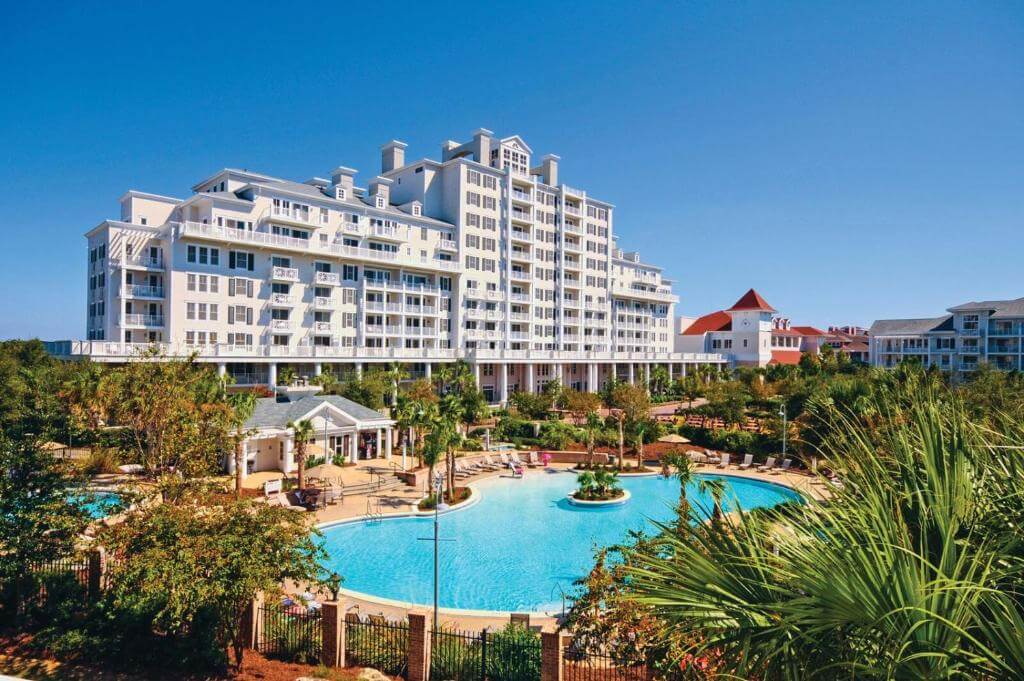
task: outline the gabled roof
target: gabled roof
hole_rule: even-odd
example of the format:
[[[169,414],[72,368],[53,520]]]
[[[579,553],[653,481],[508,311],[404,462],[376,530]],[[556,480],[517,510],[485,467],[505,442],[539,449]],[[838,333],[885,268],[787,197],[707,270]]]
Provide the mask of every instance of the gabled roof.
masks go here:
[[[312,395],[289,401],[280,401],[274,397],[257,399],[253,414],[245,423],[245,428],[285,428],[289,422],[303,419],[326,403],[355,422],[389,421],[384,414],[337,395]]]
[[[948,311],[953,312],[988,311],[999,313],[1004,313],[1011,310],[1016,311],[1019,315],[1024,313],[1024,298],[1019,298],[1010,300],[995,300],[974,302],[970,302],[948,308]]]
[[[771,354],[771,359],[768,364],[781,364],[794,365],[798,364],[803,353],[798,350],[773,350]]]
[[[701,335],[705,333],[717,331],[727,331],[731,330],[731,317],[724,311],[717,311],[698,318],[686,329],[682,333],[682,335]]]
[[[869,330],[869,336],[902,335],[914,335],[927,333],[933,331],[943,331],[952,330],[952,315],[946,315],[942,317],[930,318],[875,320]]]
[[[775,312],[775,309],[771,307],[757,291],[752,288],[747,292],[727,311],[740,311],[759,310],[769,312]]]
[[[823,336],[827,335],[825,332],[812,326],[793,326],[792,329],[803,336]]]
[[[532,150],[523,139],[520,135],[513,135],[504,138],[499,141],[502,143],[515,143],[527,152],[527,153],[532,154]]]

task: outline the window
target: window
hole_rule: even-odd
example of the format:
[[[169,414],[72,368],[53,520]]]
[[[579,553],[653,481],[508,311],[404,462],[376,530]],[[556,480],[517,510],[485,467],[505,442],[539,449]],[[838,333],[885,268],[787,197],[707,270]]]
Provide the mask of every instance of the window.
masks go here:
[[[359,278],[358,270],[358,266],[350,265],[343,265],[342,274],[342,278],[347,281],[357,281]]]
[[[342,289],[342,300],[343,304],[355,304],[355,295],[356,293],[355,289],[350,288]]]
[[[250,271],[254,271],[254,254],[240,251],[231,251],[229,254],[229,269],[242,269]]]
[[[254,291],[253,281],[246,279],[233,277],[229,279],[228,296],[238,296],[253,297]]]
[[[490,210],[496,210],[497,206],[496,200],[494,197],[486,196],[483,199],[483,208]]]

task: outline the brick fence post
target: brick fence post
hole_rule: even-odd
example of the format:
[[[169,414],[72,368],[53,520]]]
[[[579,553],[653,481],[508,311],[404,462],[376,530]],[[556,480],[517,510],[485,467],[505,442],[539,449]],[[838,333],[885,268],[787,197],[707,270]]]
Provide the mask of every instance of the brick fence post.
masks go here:
[[[555,630],[547,628],[541,632],[541,681],[563,681],[563,636]]]
[[[258,592],[246,607],[242,615],[240,626],[240,637],[244,648],[249,649],[258,649],[258,633],[262,624],[260,620],[262,613],[262,609],[264,602],[264,597],[262,592]]]
[[[409,627],[408,638],[408,676],[407,681],[429,681],[430,675],[431,633],[427,627],[427,613],[420,611],[409,611],[408,616]]]
[[[104,584],[104,575],[106,568],[106,558],[104,548],[97,548],[89,552],[87,557],[88,563],[88,572],[87,595],[89,599],[94,601],[99,598]]]
[[[345,650],[346,628],[343,614],[344,610],[343,602],[335,601],[327,601],[322,603],[321,612],[322,642],[322,664],[327,667],[345,667]]]

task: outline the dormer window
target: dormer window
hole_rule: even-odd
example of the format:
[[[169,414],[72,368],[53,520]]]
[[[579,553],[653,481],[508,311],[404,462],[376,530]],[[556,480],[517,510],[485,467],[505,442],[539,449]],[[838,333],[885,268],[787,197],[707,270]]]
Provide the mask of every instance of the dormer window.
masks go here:
[[[412,214],[415,216],[421,216],[422,212],[421,207],[418,205],[413,205],[412,210]]]
[[[377,197],[376,200],[376,207],[379,208],[384,208],[385,206],[384,200],[383,197]]]
[[[335,187],[335,195],[336,199],[341,200],[346,200],[347,196],[346,188],[341,187]]]

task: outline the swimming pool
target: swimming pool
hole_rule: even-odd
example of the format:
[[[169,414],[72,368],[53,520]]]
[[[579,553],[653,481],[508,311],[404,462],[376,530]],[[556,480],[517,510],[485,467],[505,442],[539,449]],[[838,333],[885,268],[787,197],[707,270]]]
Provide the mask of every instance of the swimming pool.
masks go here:
[[[122,499],[120,495],[114,492],[104,491],[89,491],[79,497],[81,505],[93,519],[98,519],[109,515],[119,509],[122,503]]]
[[[625,541],[628,531],[649,525],[646,519],[669,520],[679,493],[679,481],[658,476],[623,478],[620,482],[633,496],[625,505],[603,508],[582,508],[568,504],[565,496],[575,488],[575,474],[551,470],[529,475],[524,479],[494,477],[474,484],[481,497],[475,506],[441,515],[441,538],[455,539],[440,546],[440,606],[449,608],[535,612],[550,611],[561,605],[561,591],[572,592],[572,583],[593,568],[593,548]],[[431,604],[433,599],[433,543],[419,539],[432,537],[432,517],[406,517],[379,521],[336,524],[323,529],[328,568],[344,576],[344,589],[408,603]],[[706,475],[723,479],[727,486],[724,510],[732,510],[737,503],[746,510],[802,499],[797,492],[779,485],[741,477]],[[711,500],[692,482],[687,495],[694,507],[711,508]]]

